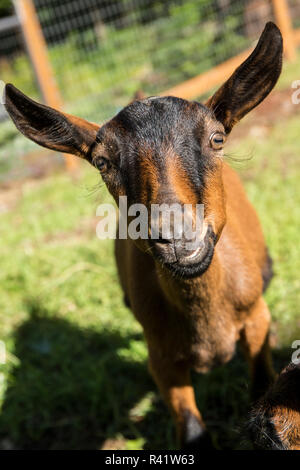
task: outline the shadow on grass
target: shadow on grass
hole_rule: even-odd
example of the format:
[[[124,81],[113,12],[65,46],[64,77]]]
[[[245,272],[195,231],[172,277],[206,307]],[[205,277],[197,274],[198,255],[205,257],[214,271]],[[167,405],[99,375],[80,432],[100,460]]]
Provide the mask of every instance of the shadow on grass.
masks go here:
[[[50,316],[36,305],[31,307],[31,317],[15,333],[15,353],[21,362],[12,370],[0,418],[0,436],[2,440],[11,441],[16,448],[27,449],[99,449],[108,439],[123,443],[127,440],[132,440],[133,447],[136,439],[142,439],[144,448],[153,449],[174,448],[174,432],[168,412],[156,393],[156,389],[148,373],[146,364],[123,355],[131,341],[143,341],[142,335],[123,336],[117,331],[104,331],[98,332],[80,328],[64,319]],[[239,355],[227,366],[215,370],[206,376],[193,376],[198,403],[218,449],[227,449],[241,448],[240,426],[244,422],[248,409],[248,378],[245,364]],[[139,413],[137,404],[150,394],[153,398],[150,405]],[[280,354],[280,367],[289,361],[288,355]]]

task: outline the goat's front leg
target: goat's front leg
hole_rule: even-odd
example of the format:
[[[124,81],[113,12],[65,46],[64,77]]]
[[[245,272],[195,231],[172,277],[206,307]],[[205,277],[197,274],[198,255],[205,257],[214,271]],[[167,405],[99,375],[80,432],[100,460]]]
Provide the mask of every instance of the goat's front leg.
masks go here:
[[[207,449],[212,447],[211,441],[195,401],[194,390],[191,383],[190,369],[185,362],[177,363],[164,359],[158,359],[156,353],[155,355],[150,352],[149,369],[162,395],[170,410],[175,421],[176,427],[178,444],[182,448],[193,450]]]
[[[244,327],[241,333],[241,344],[249,365],[252,384],[252,399],[255,400],[263,394],[274,380],[276,375],[272,365],[271,349],[269,342],[269,331],[271,318],[269,310],[263,298],[261,297],[252,308],[249,315],[246,320]]]

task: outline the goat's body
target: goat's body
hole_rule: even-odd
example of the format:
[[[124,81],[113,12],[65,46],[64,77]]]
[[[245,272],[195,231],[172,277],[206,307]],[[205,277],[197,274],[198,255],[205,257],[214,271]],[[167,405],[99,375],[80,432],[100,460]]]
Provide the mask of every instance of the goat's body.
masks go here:
[[[263,290],[263,273],[266,269],[267,259],[267,252],[259,220],[246,196],[237,174],[225,163],[223,169],[223,179],[226,197],[227,221],[216,247],[212,263],[204,274],[194,279],[182,280],[174,277],[153,260],[150,255],[139,250],[131,240],[116,240],[116,256],[120,279],[125,295],[134,314],[143,326],[151,354],[159,357],[161,361],[185,361],[193,368],[199,371],[208,371],[213,365],[230,361],[235,349],[235,344],[253,307],[260,298]]]

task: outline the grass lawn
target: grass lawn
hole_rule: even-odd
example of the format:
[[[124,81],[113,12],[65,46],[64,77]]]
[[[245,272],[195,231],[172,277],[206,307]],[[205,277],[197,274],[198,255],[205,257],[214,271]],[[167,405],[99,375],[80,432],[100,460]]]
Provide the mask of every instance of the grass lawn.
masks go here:
[[[174,447],[174,434],[170,418],[147,371],[147,355],[141,328],[123,304],[113,257],[112,241],[101,241],[96,238],[95,229],[97,221],[95,214],[98,203],[111,200],[95,170],[83,163],[78,178],[72,181],[67,174],[57,173],[41,181],[27,181],[21,188],[21,195],[12,204],[1,204],[0,227],[0,339],[6,343],[7,363],[0,366],[4,378],[0,383],[0,448],[70,449],[94,448],[153,449]],[[273,318],[273,330],[278,339],[274,354],[278,369],[291,359],[291,341],[300,338],[299,306],[300,268],[299,246],[300,192],[299,132],[300,118],[298,114],[274,125],[265,137],[249,136],[240,141],[236,140],[228,148],[229,159],[244,179],[248,194],[259,212],[274,262],[276,275],[266,296]],[[194,375],[198,403],[218,449],[243,448],[240,430],[248,409],[248,375],[244,362],[239,354],[228,366],[218,368],[206,376]],[[232,157],[242,158],[242,162],[233,161]]]

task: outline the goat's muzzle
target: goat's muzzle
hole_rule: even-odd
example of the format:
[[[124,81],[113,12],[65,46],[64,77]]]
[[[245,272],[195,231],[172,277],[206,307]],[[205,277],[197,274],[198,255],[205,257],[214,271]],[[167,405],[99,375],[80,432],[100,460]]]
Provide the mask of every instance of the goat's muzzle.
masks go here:
[[[179,238],[170,237],[168,238],[163,238],[159,232],[157,239],[151,239],[150,243],[154,257],[166,268],[172,272],[176,276],[183,278],[191,278],[196,277],[204,273],[209,266],[212,260],[216,241],[216,237],[211,226],[205,228],[205,234],[197,239],[197,237],[192,240],[186,239],[184,235]]]

